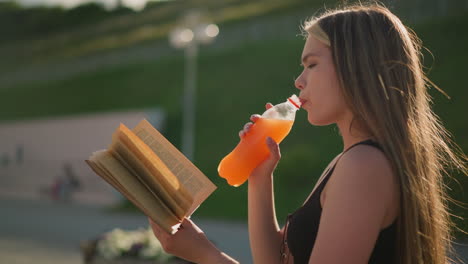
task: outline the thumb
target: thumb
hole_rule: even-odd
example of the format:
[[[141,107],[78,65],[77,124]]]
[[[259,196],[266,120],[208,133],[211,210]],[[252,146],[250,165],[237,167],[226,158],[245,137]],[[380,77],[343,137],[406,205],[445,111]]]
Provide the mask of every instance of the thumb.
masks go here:
[[[185,217],[182,222],[181,224],[181,228],[186,229],[190,229],[194,230],[199,233],[203,233],[203,229],[202,231],[190,218],[186,217]]]
[[[270,152],[270,155],[268,159],[269,160],[277,165],[276,164],[279,160],[281,157],[281,155],[278,143],[275,142],[271,137],[267,137],[266,142],[268,148]]]
[[[267,137],[266,141],[265,142],[270,153],[269,157],[264,160],[263,162],[258,165],[252,173],[252,174],[257,176],[249,178],[249,181],[259,177],[257,175],[261,176],[260,178],[264,178],[266,177],[262,177],[268,175],[272,175],[272,174],[276,167],[281,156],[280,153],[279,146],[271,137]]]

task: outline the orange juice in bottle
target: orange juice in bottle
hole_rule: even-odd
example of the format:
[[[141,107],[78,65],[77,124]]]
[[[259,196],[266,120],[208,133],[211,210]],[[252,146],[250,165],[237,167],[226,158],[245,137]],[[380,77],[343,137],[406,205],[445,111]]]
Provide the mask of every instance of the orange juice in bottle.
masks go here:
[[[301,104],[297,96],[293,95],[285,102],[274,106],[263,113],[261,117],[252,125],[249,131],[241,140],[234,150],[222,159],[218,167],[218,172],[221,177],[226,179],[229,184],[236,187],[241,185],[246,181],[253,170],[263,161],[269,156],[269,150],[265,142],[267,137],[271,137],[275,142],[279,143],[287,136],[291,129],[294,121],[296,111],[299,109]]]

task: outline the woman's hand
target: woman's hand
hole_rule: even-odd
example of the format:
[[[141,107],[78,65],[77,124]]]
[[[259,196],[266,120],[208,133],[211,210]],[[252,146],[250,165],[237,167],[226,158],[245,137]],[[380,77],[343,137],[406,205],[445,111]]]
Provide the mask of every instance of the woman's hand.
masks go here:
[[[252,125],[260,118],[261,118],[261,115],[255,114],[251,116],[250,119],[253,122],[249,122],[244,125],[243,130],[239,131],[239,136],[241,139],[245,137],[248,132],[249,132]],[[265,107],[267,110],[274,106],[270,103],[267,103],[265,106]]]
[[[188,218],[184,219],[178,231],[173,235],[167,233],[156,224],[152,220],[148,218],[154,234],[161,244],[164,250],[168,253],[189,261],[196,263],[236,263],[236,262],[220,251],[208,240],[203,231]]]
[[[261,163],[254,169],[249,177],[249,181],[255,181],[258,179],[264,179],[271,176],[279,161],[281,157],[279,146],[272,138],[268,137],[265,143],[266,143],[270,151],[270,155],[266,160]],[[251,122],[245,124],[243,129],[238,133],[241,139],[245,137],[248,133],[253,125],[261,116],[257,114],[255,114],[250,117]],[[266,109],[269,109],[274,106],[270,103],[266,103]]]
[[[164,250],[168,253],[195,263],[203,263],[203,258],[208,255],[207,251],[211,251],[214,246],[212,244],[207,238],[202,230],[189,219],[185,218],[179,229],[174,235],[167,233],[149,218],[149,222],[152,228],[154,234],[160,242]]]

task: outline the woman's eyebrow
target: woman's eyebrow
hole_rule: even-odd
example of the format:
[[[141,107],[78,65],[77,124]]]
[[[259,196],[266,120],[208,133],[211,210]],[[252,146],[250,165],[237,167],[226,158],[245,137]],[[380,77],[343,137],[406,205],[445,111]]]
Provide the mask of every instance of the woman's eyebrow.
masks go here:
[[[302,57],[301,62],[301,64],[305,63],[306,60],[310,57],[319,57],[320,55],[318,53],[310,52],[306,54]]]

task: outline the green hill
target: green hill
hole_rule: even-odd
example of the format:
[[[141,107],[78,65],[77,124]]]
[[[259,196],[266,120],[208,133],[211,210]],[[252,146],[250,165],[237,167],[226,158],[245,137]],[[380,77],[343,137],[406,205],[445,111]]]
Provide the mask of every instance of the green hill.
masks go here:
[[[2,59],[0,63],[0,70],[5,69],[19,68],[31,64],[55,62],[77,57],[90,56],[113,50],[126,48],[145,43],[152,43],[159,40],[166,40],[168,33],[188,10],[198,10],[204,13],[214,23],[226,25],[290,10],[297,10],[306,5],[310,8],[318,5],[318,1],[309,5],[303,0],[292,0],[288,1],[272,0],[249,1],[243,0],[186,0],[178,1],[149,2],[148,7],[141,12],[135,12],[122,7],[111,12],[105,10],[97,4],[91,3],[82,5],[70,10],[64,10],[60,8],[49,8],[41,7],[29,9],[23,9],[14,4],[7,2],[0,2],[0,55]]]
[[[216,51],[203,49],[200,55],[198,80],[195,164],[212,179],[219,188],[196,213],[201,216],[218,218],[247,219],[247,185],[233,189],[217,176],[217,164],[238,142],[237,133],[252,113],[261,113],[265,102],[278,103],[296,91],[292,80],[300,73],[299,58],[304,41],[301,37],[275,41],[265,40]],[[63,80],[28,83],[0,89],[0,119],[5,120],[30,118],[148,107],[163,107],[168,115],[166,135],[177,147],[180,141],[181,107],[184,61],[182,56],[173,56],[146,63],[137,63],[102,69]],[[464,151],[468,153],[468,146],[465,98],[467,94],[468,81],[463,78],[466,70],[465,63],[468,59],[468,34],[462,32],[468,25],[468,15],[464,14],[418,25],[413,27],[434,56],[435,61],[427,54],[425,64],[430,69],[429,77],[452,97],[449,101],[434,89],[430,90],[435,103],[435,109]],[[283,157],[275,174],[277,215],[281,221],[290,212],[296,209],[308,195],[321,171],[334,156],[340,152],[341,144],[337,129],[333,127],[312,127],[307,122],[305,112],[299,111],[292,133],[282,144]],[[459,185],[468,188],[467,177],[457,176],[460,184],[450,181],[451,194],[455,199],[468,203],[468,198]],[[467,211],[459,207],[452,207],[455,213],[467,219]],[[467,223],[457,219],[459,225],[468,230]],[[297,18],[298,24],[305,18]],[[290,32],[294,35],[300,32]]]

